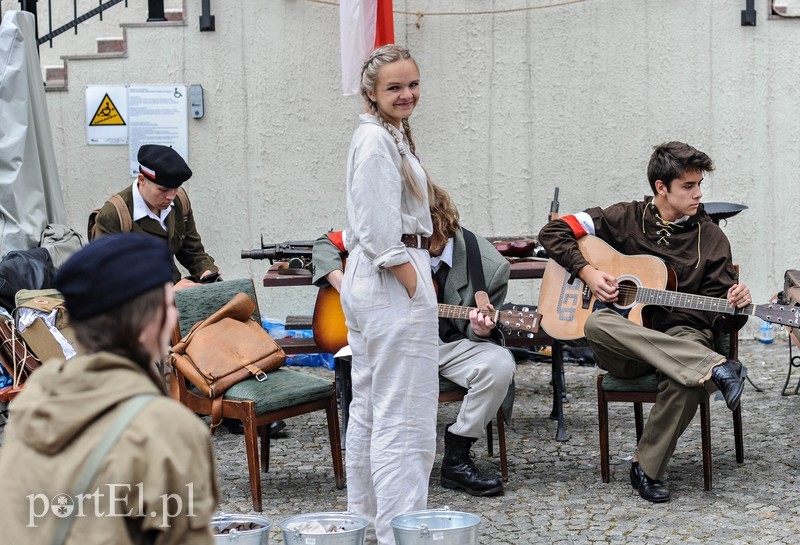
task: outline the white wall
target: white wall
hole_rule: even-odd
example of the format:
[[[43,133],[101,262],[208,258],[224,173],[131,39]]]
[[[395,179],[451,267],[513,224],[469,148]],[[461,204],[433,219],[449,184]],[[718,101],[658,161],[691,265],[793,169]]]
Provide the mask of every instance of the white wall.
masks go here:
[[[412,13],[497,11],[513,7],[531,8],[511,13],[444,15],[395,15],[396,41],[409,47],[421,66],[423,99],[411,121],[418,147],[433,178],[453,194],[465,225],[485,235],[535,234],[545,221],[554,187],[561,187],[561,214],[643,196],[649,189],[644,171],[654,143],[681,139],[708,153],[718,166],[705,183],[705,200],[744,203],[750,207],[725,226],[745,280],[761,303],[781,287],[783,270],[800,267],[795,244],[799,226],[797,176],[800,166],[800,58],[796,51],[800,20],[766,19],[766,2],[760,2],[757,27],[740,27],[741,0],[645,0],[638,2],[591,0],[550,8],[564,0],[526,0],[482,2],[467,0],[394,0],[395,11]],[[343,176],[346,150],[360,105],[359,99],[340,95],[338,6],[302,0],[211,1],[217,32],[198,32],[199,2],[187,2],[186,27],[128,28],[128,59],[74,61],[69,63],[69,92],[47,93],[70,224],[83,231],[88,211],[127,183],[127,148],[86,146],[83,88],[86,84],[201,83],[205,91],[205,118],[190,122],[190,165],[196,174],[187,184],[204,241],[228,277],[251,274],[260,280],[267,263],[240,260],[240,249],[257,247],[262,232],[268,242],[309,239],[343,223]],[[272,317],[311,312],[314,289],[293,288],[260,294],[265,312]],[[534,283],[513,282],[509,300],[535,302]]]

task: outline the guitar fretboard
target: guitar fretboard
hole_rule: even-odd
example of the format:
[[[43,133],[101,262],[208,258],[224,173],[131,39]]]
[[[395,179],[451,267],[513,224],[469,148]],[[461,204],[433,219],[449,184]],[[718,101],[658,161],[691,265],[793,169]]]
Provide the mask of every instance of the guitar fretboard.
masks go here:
[[[675,307],[723,313],[756,316],[768,322],[786,325],[793,327],[800,327],[800,308],[778,304],[766,304],[760,305],[750,304],[742,308],[734,307],[725,299],[683,293],[673,291],[639,287],[636,291],[635,301],[645,304],[654,304],[669,307]]]
[[[438,313],[439,317],[446,318],[468,320],[470,311],[474,310],[478,310],[477,308],[443,304],[438,304]],[[499,311],[495,311],[490,316],[495,323],[498,323]]]
[[[666,290],[658,290],[650,288],[638,287],[636,294],[635,301],[647,304],[653,304],[665,306],[732,314],[740,314],[755,315],[756,305],[751,304],[740,308],[733,306],[725,299]]]

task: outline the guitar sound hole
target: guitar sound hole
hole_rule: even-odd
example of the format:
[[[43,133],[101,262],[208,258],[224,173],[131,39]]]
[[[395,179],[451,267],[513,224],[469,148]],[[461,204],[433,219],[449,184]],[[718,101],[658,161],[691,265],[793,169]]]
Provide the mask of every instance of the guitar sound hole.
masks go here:
[[[637,286],[632,280],[619,280],[619,293],[617,302],[615,304],[616,306],[626,308],[634,305],[637,288]]]

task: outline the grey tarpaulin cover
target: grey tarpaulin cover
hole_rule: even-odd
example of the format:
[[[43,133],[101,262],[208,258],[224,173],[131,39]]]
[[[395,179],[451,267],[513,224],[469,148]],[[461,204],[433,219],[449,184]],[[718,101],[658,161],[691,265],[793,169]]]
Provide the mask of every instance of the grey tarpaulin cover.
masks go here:
[[[49,118],[36,43],[34,19],[32,13],[20,11],[7,11],[0,26],[0,131],[0,258],[12,250],[25,250],[38,246],[43,229],[50,223],[65,223],[66,214],[58,177]]]

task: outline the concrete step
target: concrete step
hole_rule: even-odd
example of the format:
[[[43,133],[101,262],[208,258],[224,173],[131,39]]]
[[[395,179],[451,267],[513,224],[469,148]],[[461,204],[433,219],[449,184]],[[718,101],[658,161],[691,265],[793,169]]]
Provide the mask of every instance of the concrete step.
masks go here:
[[[69,61],[105,58],[127,58],[127,29],[154,25],[161,26],[185,26],[184,10],[165,10],[166,22],[124,23],[120,25],[122,32],[122,37],[105,37],[97,38],[96,45],[96,53],[69,55],[62,56],[63,66],[44,66],[44,81],[46,91],[68,91],[68,69]]]
[[[127,40],[123,37],[118,38],[97,38],[97,51],[99,54],[106,53],[126,53]]]

